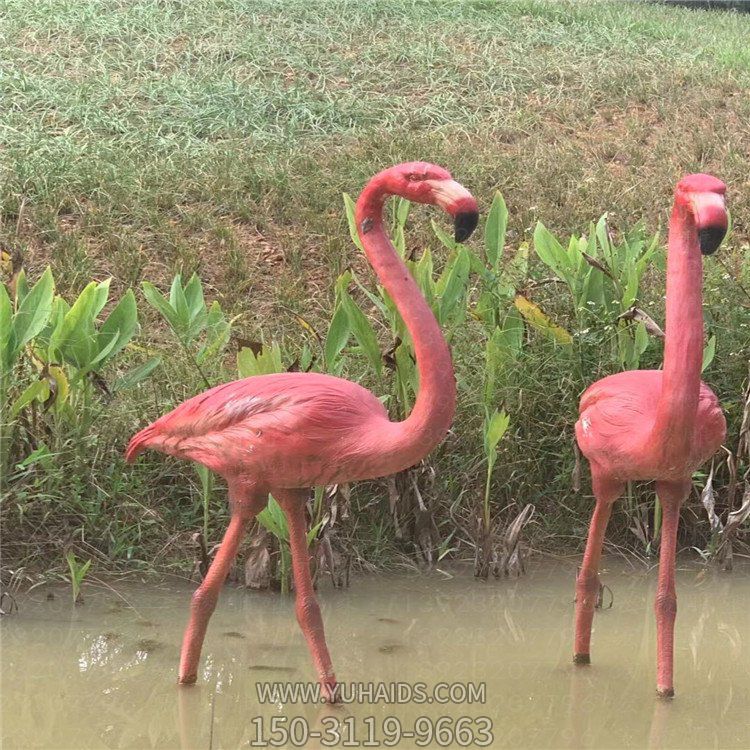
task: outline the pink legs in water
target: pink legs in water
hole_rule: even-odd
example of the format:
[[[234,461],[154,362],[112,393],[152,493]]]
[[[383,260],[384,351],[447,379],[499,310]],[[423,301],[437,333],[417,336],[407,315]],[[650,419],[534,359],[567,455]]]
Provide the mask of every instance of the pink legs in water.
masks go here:
[[[304,635],[316,669],[324,697],[330,702],[335,702],[336,679],[325,639],[324,628],[319,606],[314,592],[310,570],[310,557],[307,542],[307,531],[305,501],[308,492],[284,490],[274,494],[285,513],[288,525],[294,581],[296,593],[296,617]]]
[[[234,511],[219,549],[204,580],[192,596],[189,621],[183,637],[179,673],[179,684],[192,684],[196,682],[198,665],[202,646],[209,620],[215,608],[221,588],[228,574],[232,563],[236,555],[247,524],[252,519]]]
[[[655,610],[657,630],[657,693],[663,697],[670,697],[674,696],[673,677],[673,640],[677,606],[675,583],[675,564],[677,535],[680,508],[690,491],[693,482],[689,479],[684,481],[668,482],[657,482],[656,489],[662,508],[662,520],[659,571],[655,604]]]
[[[691,483],[690,479],[683,481],[657,482],[656,487],[663,513],[662,517],[659,574],[655,604],[657,631],[657,692],[664,697],[673,697],[673,637],[676,614],[676,595],[674,578],[677,534],[680,507],[689,494]],[[596,498],[596,505],[591,522],[583,561],[576,583],[575,635],[574,662],[578,664],[590,664],[590,638],[596,600],[599,589],[598,572],[605,533],[614,501],[622,494],[624,483],[604,476],[594,470],[592,474],[593,491]]]
[[[309,564],[305,505],[306,491],[280,490],[273,493],[284,511],[287,518],[296,596],[296,610],[297,618],[311,653],[325,699],[334,702],[336,680],[326,643],[321,613],[314,593]],[[178,681],[182,684],[193,684],[196,680],[201,651],[209,620],[215,608],[220,591],[225,581],[246,529],[266,499],[264,495],[253,498],[250,503],[239,505],[235,508],[221,545],[205,578],[192,597],[189,621],[183,638]]]
[[[605,533],[614,501],[623,493],[624,482],[610,479],[592,469],[592,482],[596,503],[589,530],[583,562],[576,581],[575,631],[574,662],[578,664],[590,664],[590,638],[595,606],[599,590],[599,578],[598,574]]]

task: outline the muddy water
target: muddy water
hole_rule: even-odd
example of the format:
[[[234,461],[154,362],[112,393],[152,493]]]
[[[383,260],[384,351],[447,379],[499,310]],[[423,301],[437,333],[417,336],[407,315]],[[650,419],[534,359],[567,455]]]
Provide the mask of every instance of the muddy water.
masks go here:
[[[469,575],[357,579],[348,591],[335,591],[323,584],[321,598],[334,662],[341,681],[377,683],[362,690],[365,702],[334,708],[284,702],[260,705],[256,689],[259,682],[307,682],[314,676],[290,601],[275,595],[226,588],[209,628],[198,687],[184,689],[175,684],[180,639],[191,588],[182,584],[116,585],[117,592],[88,586],[83,606],[73,607],[66,589],[56,589],[51,602],[40,589],[19,600],[20,613],[2,618],[2,747],[7,748],[243,748],[270,746],[272,737],[285,747],[298,747],[309,733],[308,747],[376,747],[388,739],[398,747],[438,747],[450,742],[486,744],[489,730],[494,748],[750,748],[750,569],[722,576],[684,565],[678,575],[679,611],[676,638],[676,700],[662,703],[654,697],[655,629],[651,610],[656,572],[610,564],[604,578],[614,592],[614,607],[596,615],[591,667],[571,665],[574,565],[532,563],[530,575],[517,581],[475,582]],[[484,703],[373,702],[399,681],[404,699],[418,682],[429,698],[438,683],[459,683],[453,698],[486,698]],[[284,744],[282,716],[294,721],[294,736]],[[271,735],[273,717],[280,733]],[[342,737],[337,746],[334,725]],[[444,716],[440,735],[436,722]]]

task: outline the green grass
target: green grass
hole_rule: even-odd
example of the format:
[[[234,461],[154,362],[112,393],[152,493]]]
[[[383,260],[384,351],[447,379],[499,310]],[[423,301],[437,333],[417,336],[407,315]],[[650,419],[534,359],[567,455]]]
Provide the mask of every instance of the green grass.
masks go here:
[[[686,171],[712,171],[726,181],[735,222],[734,253],[708,280],[707,297],[714,325],[736,337],[717,359],[728,402],[739,400],[748,322],[736,282],[745,272],[750,207],[747,125],[750,120],[750,16],[623,2],[348,0],[129,2],[122,0],[6,1],[0,5],[0,43],[4,51],[0,139],[0,242],[23,248],[31,273],[51,261],[61,290],[78,290],[92,277],[114,276],[113,289],[199,271],[210,295],[239,317],[240,336],[300,336],[292,312],[299,312],[318,327],[328,318],[334,277],[347,266],[365,267],[350,243],[341,208],[341,191],[355,194],[373,172],[401,160],[424,159],[444,164],[488,206],[495,189],[502,189],[510,209],[510,245],[529,238],[537,217],[558,234],[583,228],[606,210],[615,229],[643,218],[653,227],[665,223],[673,182]],[[520,493],[535,502],[568,489],[570,420],[575,401],[557,404],[554,389],[564,374],[546,372],[542,356],[519,387],[535,399],[536,429],[518,428],[501,491],[508,501]],[[119,430],[131,429],[166,406],[154,397],[144,404],[123,404]],[[589,501],[579,500],[572,522],[544,521],[544,534],[567,533],[578,539]],[[126,502],[144,510],[143,525],[153,524],[155,539],[166,520],[153,498],[142,504],[133,485]],[[474,477],[471,457],[456,449],[449,487],[455,492]],[[468,421],[444,450],[474,445],[479,456],[478,426]],[[197,390],[171,373],[167,390],[175,400]],[[186,474],[167,462],[160,477],[167,484],[187,481]],[[410,243],[427,240],[423,216],[411,230]],[[545,483],[532,485],[519,478],[533,466]],[[116,508],[112,488],[103,490],[103,508]],[[134,540],[144,530],[130,518]]]
[[[396,161],[423,158],[445,163],[486,201],[497,186],[507,195],[515,231],[523,235],[538,214],[557,229],[574,229],[607,209],[616,223],[644,213],[652,220],[665,214],[671,184],[685,170],[717,171],[730,184],[732,208],[739,217],[750,209],[743,125],[750,119],[749,17],[630,3],[510,1],[504,2],[198,2],[5,2],[0,37],[4,50],[1,200],[6,240],[27,242],[37,262],[52,257],[62,268],[79,264],[76,257],[89,255],[88,270],[132,283],[140,274],[199,268],[220,293],[264,318],[271,304],[268,285],[297,306],[309,276],[321,276],[321,288],[352,257],[339,211],[341,190],[355,193],[370,174]],[[14,224],[21,203],[25,208],[18,236]]]

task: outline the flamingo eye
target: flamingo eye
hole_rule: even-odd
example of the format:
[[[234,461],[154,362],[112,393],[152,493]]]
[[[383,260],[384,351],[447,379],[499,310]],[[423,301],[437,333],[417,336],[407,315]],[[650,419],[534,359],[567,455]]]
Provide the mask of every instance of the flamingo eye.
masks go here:
[[[410,182],[416,182],[423,181],[428,178],[426,174],[421,174],[411,173],[406,176],[406,180]]]

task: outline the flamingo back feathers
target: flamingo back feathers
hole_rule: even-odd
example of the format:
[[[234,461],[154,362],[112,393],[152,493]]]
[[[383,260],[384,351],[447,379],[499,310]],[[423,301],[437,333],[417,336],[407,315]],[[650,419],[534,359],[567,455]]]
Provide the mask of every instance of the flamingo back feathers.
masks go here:
[[[388,423],[386,409],[373,394],[355,383],[323,374],[307,373],[285,373],[277,375],[257,376],[218,386],[185,402],[134,436],[126,452],[126,459],[133,461],[145,448],[153,448],[172,455],[197,461],[222,474],[248,474],[263,479],[284,477],[287,486],[310,486],[346,470],[357,475],[379,476],[374,459],[378,454],[378,440],[383,438],[382,427]]]

